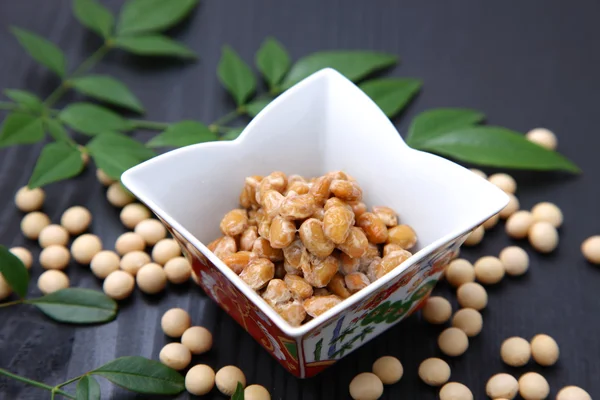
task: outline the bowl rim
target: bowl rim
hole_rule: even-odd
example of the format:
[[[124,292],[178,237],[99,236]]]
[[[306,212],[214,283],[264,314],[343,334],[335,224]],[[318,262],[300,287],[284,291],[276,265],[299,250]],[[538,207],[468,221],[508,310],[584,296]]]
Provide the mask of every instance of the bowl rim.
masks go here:
[[[473,229],[498,212],[508,203],[508,196],[503,193],[505,201],[499,201],[487,217],[475,224],[461,226],[419,250],[406,260],[387,274],[369,285],[359,292],[347,298],[322,314],[306,323],[296,327],[291,325],[276,312],[257,292],[252,289],[234,272],[228,267],[198,239],[153,200],[144,189],[138,187],[137,181],[134,176],[136,171],[144,169],[152,164],[158,163],[186,152],[194,152],[201,148],[205,149],[215,146],[234,146],[243,141],[249,131],[264,117],[269,114],[269,110],[276,104],[285,101],[288,97],[293,96],[304,87],[325,76],[329,76],[334,79],[341,79],[360,90],[356,85],[337,71],[331,68],[324,68],[314,73],[296,84],[281,94],[265,107],[257,116],[252,119],[243,131],[236,139],[229,141],[200,143],[168,151],[133,167],[123,173],[121,177],[122,184],[144,203],[189,243],[197,249],[250,301],[257,307],[287,336],[298,339],[321,326],[327,324],[339,314],[365,300],[383,287],[404,273],[409,268],[429,255],[439,248]],[[402,144],[407,148],[403,151],[422,152],[409,147],[401,140]],[[364,92],[359,93],[375,104]],[[447,159],[442,159],[447,162],[463,167]],[[439,156],[426,153],[435,157]]]

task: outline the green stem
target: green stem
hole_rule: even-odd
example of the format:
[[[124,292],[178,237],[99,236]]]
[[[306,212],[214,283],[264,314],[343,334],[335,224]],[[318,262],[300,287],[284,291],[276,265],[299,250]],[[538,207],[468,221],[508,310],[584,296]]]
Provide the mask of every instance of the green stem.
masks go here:
[[[215,126],[215,129],[220,133],[226,133],[234,129],[238,129],[236,127],[224,126]]]
[[[240,115],[238,111],[236,110],[233,111],[226,114],[214,121],[211,125],[216,126],[222,125],[227,123],[235,119],[236,118]]]
[[[24,383],[59,394],[70,399],[75,399],[75,397],[61,390],[59,390],[55,387],[50,386],[38,381],[32,380],[31,379],[14,374],[4,369],[0,368],[0,374]]]
[[[62,96],[70,87],[68,83],[68,79],[76,77],[80,74],[85,72],[93,67],[99,60],[103,58],[106,53],[110,50],[109,46],[103,45],[77,67],[70,76],[63,81],[60,86],[55,89],[49,96],[44,103],[47,107],[51,107],[55,102],[59,100]]]
[[[68,90],[68,86],[63,82],[52,92],[44,102],[44,103],[48,108],[61,98],[63,94]]]
[[[10,302],[2,303],[0,303],[0,308],[4,307],[8,307],[14,305],[23,303],[25,301],[22,299],[18,299],[20,300],[15,300]]]
[[[151,121],[135,119],[129,119],[132,128],[146,129],[155,130],[163,130],[169,128],[170,124],[165,122]],[[18,104],[10,102],[0,102],[0,110],[21,110]],[[47,110],[49,115],[54,116],[59,114],[61,110],[57,109],[49,108]]]
[[[131,123],[132,128],[137,128],[153,130],[164,130],[168,128],[170,124],[168,123],[153,121],[142,120],[134,119],[129,119],[130,125]]]
[[[57,389],[61,387],[65,386],[82,378],[85,375],[82,375],[75,377],[55,386]]]
[[[75,77],[80,74],[90,69],[98,62],[103,58],[110,49],[109,45],[104,44],[89,57],[84,61],[82,63],[79,67],[74,70],[70,77]]]
[[[17,104],[10,102],[0,102],[0,110],[15,110],[19,109],[19,106]]]
[[[272,88],[270,93],[264,93],[256,97],[255,101],[267,99],[274,100],[274,99],[279,93],[279,91],[275,91],[274,93]]]

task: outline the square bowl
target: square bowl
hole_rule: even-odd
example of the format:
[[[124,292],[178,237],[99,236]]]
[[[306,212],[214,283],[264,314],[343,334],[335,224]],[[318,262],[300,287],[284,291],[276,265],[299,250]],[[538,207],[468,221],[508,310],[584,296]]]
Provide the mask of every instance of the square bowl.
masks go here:
[[[328,68],[317,72],[283,93],[254,118],[236,140],[192,145],[165,153],[130,169],[122,175],[122,183],[155,213],[178,242],[191,264],[197,284],[291,373],[302,378],[313,376],[416,311],[429,295],[448,262],[458,254],[459,247],[473,229],[501,210],[508,202],[508,196],[490,183],[455,163],[431,154],[414,150],[406,145],[390,121],[373,101],[356,86],[337,71]],[[385,205],[400,213],[402,222],[413,227],[419,237],[413,255],[392,271],[321,315],[298,327],[290,325],[235,273],[207,248],[207,244],[220,236],[219,223],[225,213],[238,206],[239,193],[246,176],[265,175],[275,171],[310,177],[341,169],[355,178],[364,190],[364,201],[368,206]]]

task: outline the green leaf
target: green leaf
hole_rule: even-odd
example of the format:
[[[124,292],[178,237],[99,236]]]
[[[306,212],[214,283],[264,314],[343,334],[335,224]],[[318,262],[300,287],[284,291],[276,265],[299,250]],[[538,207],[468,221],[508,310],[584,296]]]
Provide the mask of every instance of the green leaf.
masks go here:
[[[29,281],[29,274],[26,268],[20,259],[9,251],[5,246],[0,245],[0,272],[12,290],[22,298],[25,298],[27,294],[27,289]]]
[[[96,0],[73,0],[73,12],[78,21],[83,25],[106,39],[111,36],[114,25],[114,17],[110,11]]]
[[[58,181],[70,178],[79,175],[83,169],[84,165],[80,151],[75,147],[63,141],[47,144],[42,150],[29,181],[28,186],[33,189],[39,187]]]
[[[236,388],[236,390],[231,398],[231,400],[244,400],[244,388],[243,386],[239,381]]]
[[[199,0],[128,0],[122,7],[117,28],[117,34],[120,36],[149,32],[162,31],[180,22],[197,4]]]
[[[402,111],[406,106],[419,91],[422,85],[420,80],[408,78],[385,78],[370,80],[360,85],[360,87],[382,110],[390,118]]]
[[[407,144],[411,146],[416,143],[459,128],[463,128],[472,126],[481,122],[485,119],[485,115],[477,110],[456,108],[438,108],[423,112],[416,116],[411,123],[406,140]]]
[[[148,147],[183,147],[194,144],[199,143],[218,140],[217,135],[210,130],[206,125],[196,121],[182,121],[171,125],[163,132],[151,139],[147,144]]]
[[[114,46],[134,54],[144,56],[170,56],[184,58],[196,58],[196,54],[192,50],[180,43],[162,35],[156,34],[147,34],[149,35],[126,37],[119,37],[114,40]]]
[[[242,127],[238,128],[235,128],[231,129],[221,137],[221,140],[233,140],[237,138],[243,131],[245,128],[246,127]]]
[[[238,105],[243,105],[255,90],[256,86],[256,81],[254,75],[249,67],[229,45],[223,46],[222,55],[218,67],[218,75],[221,82],[233,97]]]
[[[262,99],[260,100],[256,100],[251,102],[244,106],[245,109],[247,113],[250,117],[254,117],[265,107],[273,100],[271,99]]]
[[[127,131],[130,127],[129,123],[118,114],[106,108],[90,103],[81,102],[79,103],[73,103],[68,106],[59,113],[59,120],[77,131],[89,135],[96,135],[104,132],[115,131]]]
[[[398,58],[394,55],[379,52],[361,51],[324,51],[314,53],[302,58],[295,63],[289,73],[284,80],[283,87],[287,88],[320,70],[327,67],[333,68],[351,80],[355,82],[376,71],[393,65],[398,62]]]
[[[578,167],[560,154],[546,149],[527,140],[523,135],[502,127],[486,126],[475,126],[462,128],[427,139],[418,143],[418,149],[432,152],[458,160],[475,164],[494,167],[533,170],[562,170],[576,173],[581,171]]]
[[[50,135],[55,141],[62,142],[72,142],[66,130],[62,124],[58,120],[54,119],[45,119],[44,122],[46,130],[48,131]]]
[[[185,390],[184,377],[176,371],[166,366],[159,362],[136,356],[127,356],[118,358],[92,371],[92,374],[103,376],[110,381],[128,390],[140,393],[152,394],[175,395]]]
[[[263,75],[271,89],[277,86],[290,68],[291,62],[288,54],[286,50],[276,39],[269,37],[263,43],[256,55],[256,65]]]
[[[51,70],[61,77],[65,77],[66,67],[66,60],[64,54],[56,45],[44,38],[27,30],[15,27],[11,27],[10,30],[14,34],[21,45],[29,54],[33,58],[38,62]]]
[[[88,375],[84,375],[78,382],[76,392],[76,400],[101,400],[101,391],[100,387],[98,383],[94,377]]]
[[[111,132],[99,135],[90,141],[87,147],[97,166],[113,179],[120,179],[121,174],[130,168],[157,155],[141,143],[120,133]]]
[[[27,303],[34,305],[50,318],[60,322],[76,324],[88,324],[106,322],[114,319],[117,313],[117,303],[100,291],[80,288],[67,288],[46,295],[38,298],[27,300]]]
[[[4,94],[9,98],[15,102],[21,107],[33,112],[40,113],[43,109],[43,104],[40,98],[34,94],[30,92],[16,89],[5,89]]]
[[[32,144],[42,140],[44,136],[43,121],[40,117],[21,112],[13,112],[6,117],[3,123],[0,133],[0,148],[18,144]]]
[[[89,75],[69,80],[69,82],[75,89],[84,94],[91,97],[141,113],[144,109],[141,103],[138,99],[123,83],[112,77],[104,75]]]

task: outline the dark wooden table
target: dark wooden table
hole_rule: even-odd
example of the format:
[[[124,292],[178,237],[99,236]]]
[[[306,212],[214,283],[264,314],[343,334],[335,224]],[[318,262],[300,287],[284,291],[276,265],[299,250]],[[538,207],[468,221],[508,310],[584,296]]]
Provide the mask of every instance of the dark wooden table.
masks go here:
[[[402,133],[413,114],[437,106],[473,107],[487,113],[489,122],[524,131],[542,125],[557,132],[561,152],[578,163],[585,173],[577,177],[551,173],[517,173],[519,199],[525,209],[545,199],[561,206],[566,217],[558,250],[550,256],[540,256],[523,243],[531,257],[531,271],[523,278],[506,280],[490,289],[490,305],[484,312],[484,328],[464,356],[451,361],[452,379],[467,384],[477,399],[484,399],[486,379],[500,371],[517,375],[530,370],[541,371],[550,383],[552,399],[561,387],[570,383],[586,388],[594,398],[600,396],[600,302],[597,289],[600,284],[600,269],[585,263],[578,247],[587,236],[600,233],[600,221],[596,215],[600,193],[598,110],[600,103],[599,3],[590,1],[498,2],[433,2],[341,0],[261,1],[205,0],[186,24],[172,33],[200,54],[198,64],[141,60],[117,52],[109,55],[95,71],[112,74],[126,82],[145,104],[149,120],[170,121],[191,118],[209,122],[231,109],[231,101],[217,81],[215,72],[222,45],[231,44],[249,63],[264,37],[272,34],[288,47],[294,59],[320,49],[373,49],[400,54],[403,62],[390,75],[423,78],[424,90],[396,125]],[[158,326],[162,312],[176,305],[190,310],[194,322],[212,330],[216,340],[213,351],[194,360],[217,368],[231,363],[243,368],[249,382],[265,385],[276,399],[348,399],[348,383],[355,374],[369,370],[376,357],[392,353],[402,361],[406,372],[401,382],[385,389],[384,399],[436,399],[438,393],[417,378],[417,367],[424,358],[441,355],[435,343],[441,328],[430,326],[415,315],[347,357],[316,378],[304,381],[293,378],[194,285],[185,285],[153,298],[137,293],[122,305],[118,319],[110,324],[91,327],[74,327],[53,323],[28,306],[0,310],[0,367],[52,384],[65,380],[122,355],[141,355],[156,359],[166,340]],[[12,24],[39,32],[65,49],[72,65],[83,60],[99,43],[71,17],[69,0],[20,0],[0,3],[0,88],[25,88],[47,95],[58,81],[34,63],[22,50],[6,28]],[[49,186],[45,210],[55,222],[66,207],[79,204],[89,207],[95,216],[92,229],[109,246],[122,231],[117,210],[108,205],[91,165],[79,178]],[[18,225],[23,215],[13,206],[13,193],[27,182],[41,145],[0,150],[0,243],[10,246],[25,245],[38,255],[36,243],[23,239]],[[506,368],[498,358],[501,340],[514,335],[529,338],[540,331],[555,337],[561,348],[561,359],[555,367],[542,369],[531,364],[521,369]],[[511,242],[500,226],[488,233],[482,245],[462,253],[472,261],[481,255],[495,254]],[[0,399],[49,399],[49,393],[0,378]],[[100,288],[101,283],[82,266],[71,265],[68,272],[74,286]],[[103,398],[120,399],[146,398],[122,391],[102,380]],[[456,303],[453,292],[444,284],[435,290]],[[35,282],[42,269],[35,264],[30,294],[38,294]],[[115,11],[121,0],[105,2]],[[205,398],[224,398],[215,391]]]

